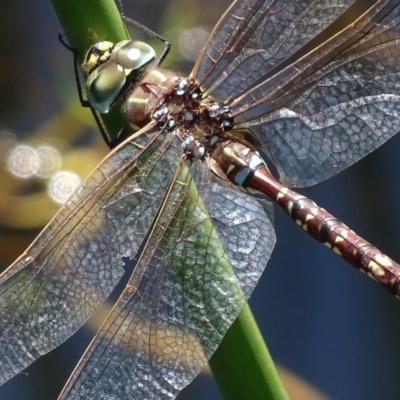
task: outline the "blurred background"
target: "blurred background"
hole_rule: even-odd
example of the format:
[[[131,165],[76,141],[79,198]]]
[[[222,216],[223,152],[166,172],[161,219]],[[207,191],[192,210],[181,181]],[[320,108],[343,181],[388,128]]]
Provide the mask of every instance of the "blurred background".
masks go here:
[[[307,235],[278,209],[276,215],[277,244],[267,268],[249,302],[271,353],[276,363],[313,385],[331,399],[398,399],[400,390],[400,302]],[[90,112],[81,108],[76,94],[72,54],[57,41],[60,28],[49,1],[39,0],[33,2],[21,0],[14,2],[1,2],[0,11],[0,267],[4,269],[22,253],[59,207],[54,198],[59,200],[107,154],[107,149],[93,122]],[[301,192],[311,198],[394,259],[400,261],[400,213],[398,203],[400,196],[400,170],[398,162],[400,151],[400,134],[380,149],[337,177]],[[165,65],[185,74],[189,73],[203,41],[230,2],[226,0],[124,0],[124,14],[143,23],[167,38],[173,44],[173,52]],[[67,342],[35,363],[0,388],[0,400],[54,400],[93,334],[84,327]],[[205,372],[180,394],[179,399],[222,399],[212,377]],[[290,392],[293,399],[311,400],[295,388]],[[59,173],[73,172],[61,181]]]

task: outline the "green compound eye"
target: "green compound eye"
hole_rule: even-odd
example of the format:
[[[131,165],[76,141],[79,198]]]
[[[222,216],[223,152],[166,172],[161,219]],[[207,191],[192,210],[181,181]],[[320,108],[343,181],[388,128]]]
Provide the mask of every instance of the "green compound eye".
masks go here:
[[[136,41],[125,40],[120,42],[116,44],[111,55],[110,59],[116,63],[120,65],[125,69],[130,70],[134,70],[139,69],[146,65],[150,62],[155,59],[156,54],[153,48],[144,42]]]
[[[123,67],[109,60],[105,62],[97,68],[88,76],[86,85],[87,87],[87,92],[88,100],[93,107],[100,113],[107,113],[111,104],[115,100],[126,81],[125,71]]]
[[[113,47],[107,60],[102,61],[98,55],[96,62],[100,65],[96,68],[91,70],[86,81],[86,89],[88,100],[94,109],[101,113],[107,113],[111,105],[117,97],[124,86],[126,82],[127,76],[138,73],[152,61],[154,60],[156,55],[154,49],[146,43],[138,41],[125,40],[120,42]]]

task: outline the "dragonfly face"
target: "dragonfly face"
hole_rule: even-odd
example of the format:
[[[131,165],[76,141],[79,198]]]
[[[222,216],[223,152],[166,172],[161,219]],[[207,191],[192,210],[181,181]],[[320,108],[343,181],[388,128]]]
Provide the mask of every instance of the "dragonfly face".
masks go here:
[[[262,146],[280,173],[281,179],[293,185],[305,186],[334,175],[377,147],[397,131],[397,123],[393,116],[397,101],[397,88],[387,84],[378,74],[364,76],[368,84],[360,88],[360,72],[368,72],[378,60],[392,62],[397,44],[397,3],[378,4],[362,19],[323,46],[281,70],[276,68],[307,42],[310,30],[316,35],[341,13],[340,8],[315,25],[315,15],[307,8],[296,10],[297,2],[275,9],[265,2],[241,2],[233,4],[214,32],[189,78],[182,78],[163,71],[144,71],[155,55],[151,52],[133,68],[120,60],[118,47],[102,42],[91,53],[87,91],[93,108],[102,113],[122,94],[130,123],[144,128],[109,155],[33,244],[1,277],[0,288],[4,345],[8,351],[3,365],[5,378],[20,368],[66,339],[105,299],[122,275],[122,257],[134,257],[145,240],[145,245],[130,281],[61,398],[85,398],[110,394],[116,398],[172,397],[198,373],[249,296],[261,273],[274,245],[271,205],[249,196],[239,187],[249,179],[228,178],[236,166],[231,162],[225,167],[218,156],[221,144],[240,143],[248,156],[254,150],[245,133],[250,131],[256,143]],[[123,90],[132,70],[143,69],[143,80],[128,93]],[[247,166],[251,174],[258,165],[250,165],[260,157],[250,157]],[[43,321],[51,322],[54,334],[43,329]],[[398,73],[395,64],[377,70]],[[26,317],[29,321],[30,332],[20,328]],[[379,267],[368,267],[367,271],[383,274]],[[110,73],[102,69],[102,65],[111,65]],[[301,34],[292,34],[292,23]]]
[[[137,81],[143,77],[147,65],[155,59],[155,51],[148,45],[142,42],[126,40],[115,45],[107,41],[100,42],[90,48],[86,56],[84,64],[84,68],[87,75],[86,86],[86,92],[88,96],[88,100],[93,108],[100,113],[107,113],[110,107],[125,86],[130,75],[135,77]]]

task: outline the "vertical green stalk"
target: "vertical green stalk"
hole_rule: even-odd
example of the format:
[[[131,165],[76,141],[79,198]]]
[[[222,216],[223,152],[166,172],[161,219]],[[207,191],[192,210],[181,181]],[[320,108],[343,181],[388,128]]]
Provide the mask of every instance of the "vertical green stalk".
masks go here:
[[[60,21],[65,36],[70,46],[76,53],[78,63],[82,62],[90,46],[102,40],[107,40],[116,43],[122,40],[129,39],[129,34],[114,0],[52,0],[53,7]],[[113,141],[125,124],[125,117],[118,107],[113,107],[108,114],[98,114],[110,140]],[[71,55],[71,69],[73,56]]]
[[[281,383],[271,358],[248,306],[245,306],[240,315],[228,331],[219,348],[210,360],[210,366],[221,390],[226,399],[263,399],[286,400],[288,397]],[[89,47],[100,40],[109,40],[115,42],[129,38],[129,35],[124,25],[114,0],[51,0],[57,14],[68,42],[72,48],[76,50],[80,63]],[[110,134],[118,134],[121,124],[120,116],[112,113],[102,116],[105,125]]]
[[[290,400],[277,372],[276,368],[267,348],[249,306],[245,305],[242,311],[226,333],[223,340],[209,362],[210,367],[214,376],[223,395],[225,400]]]
[[[81,62],[90,46],[101,40],[109,40],[113,42],[117,42],[125,39],[129,39],[129,34],[123,22],[118,9],[114,1],[106,0],[52,0],[53,7],[60,21],[63,30],[71,47],[77,50]]]

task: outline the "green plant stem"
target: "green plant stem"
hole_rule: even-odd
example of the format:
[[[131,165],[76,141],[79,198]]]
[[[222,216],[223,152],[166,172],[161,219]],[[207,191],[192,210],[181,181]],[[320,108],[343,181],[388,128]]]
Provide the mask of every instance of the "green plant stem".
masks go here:
[[[210,365],[220,388],[226,399],[250,399],[254,400],[263,399],[286,400],[288,397],[282,385],[270,356],[249,308],[246,306],[226,334],[219,348],[210,360]],[[70,46],[77,51],[78,58],[81,63],[90,46],[101,40],[108,40],[116,42],[129,38],[129,35],[123,23],[118,9],[113,0],[51,0],[60,21],[64,32]],[[107,130],[114,135],[118,134],[121,122],[110,113],[102,117]]]
[[[75,49],[78,53],[80,63],[90,46],[102,40],[108,40],[114,42],[118,42],[125,39],[129,39],[129,34],[123,22],[118,9],[114,1],[106,0],[52,0],[53,7],[60,21],[63,30],[71,47]]]
[[[70,46],[76,52],[77,60],[81,64],[90,47],[99,41],[106,40],[116,43],[123,40],[130,38],[128,32],[117,7],[113,0],[52,0],[53,7],[60,21],[65,36]],[[106,132],[110,142],[114,141],[126,123],[126,119],[118,107],[113,107],[108,114],[98,114],[103,126],[103,130]]]
[[[208,363],[223,395],[225,400],[288,400],[289,398],[281,382],[275,366],[252,314],[249,306],[245,305],[238,317],[229,329],[220,345]]]

